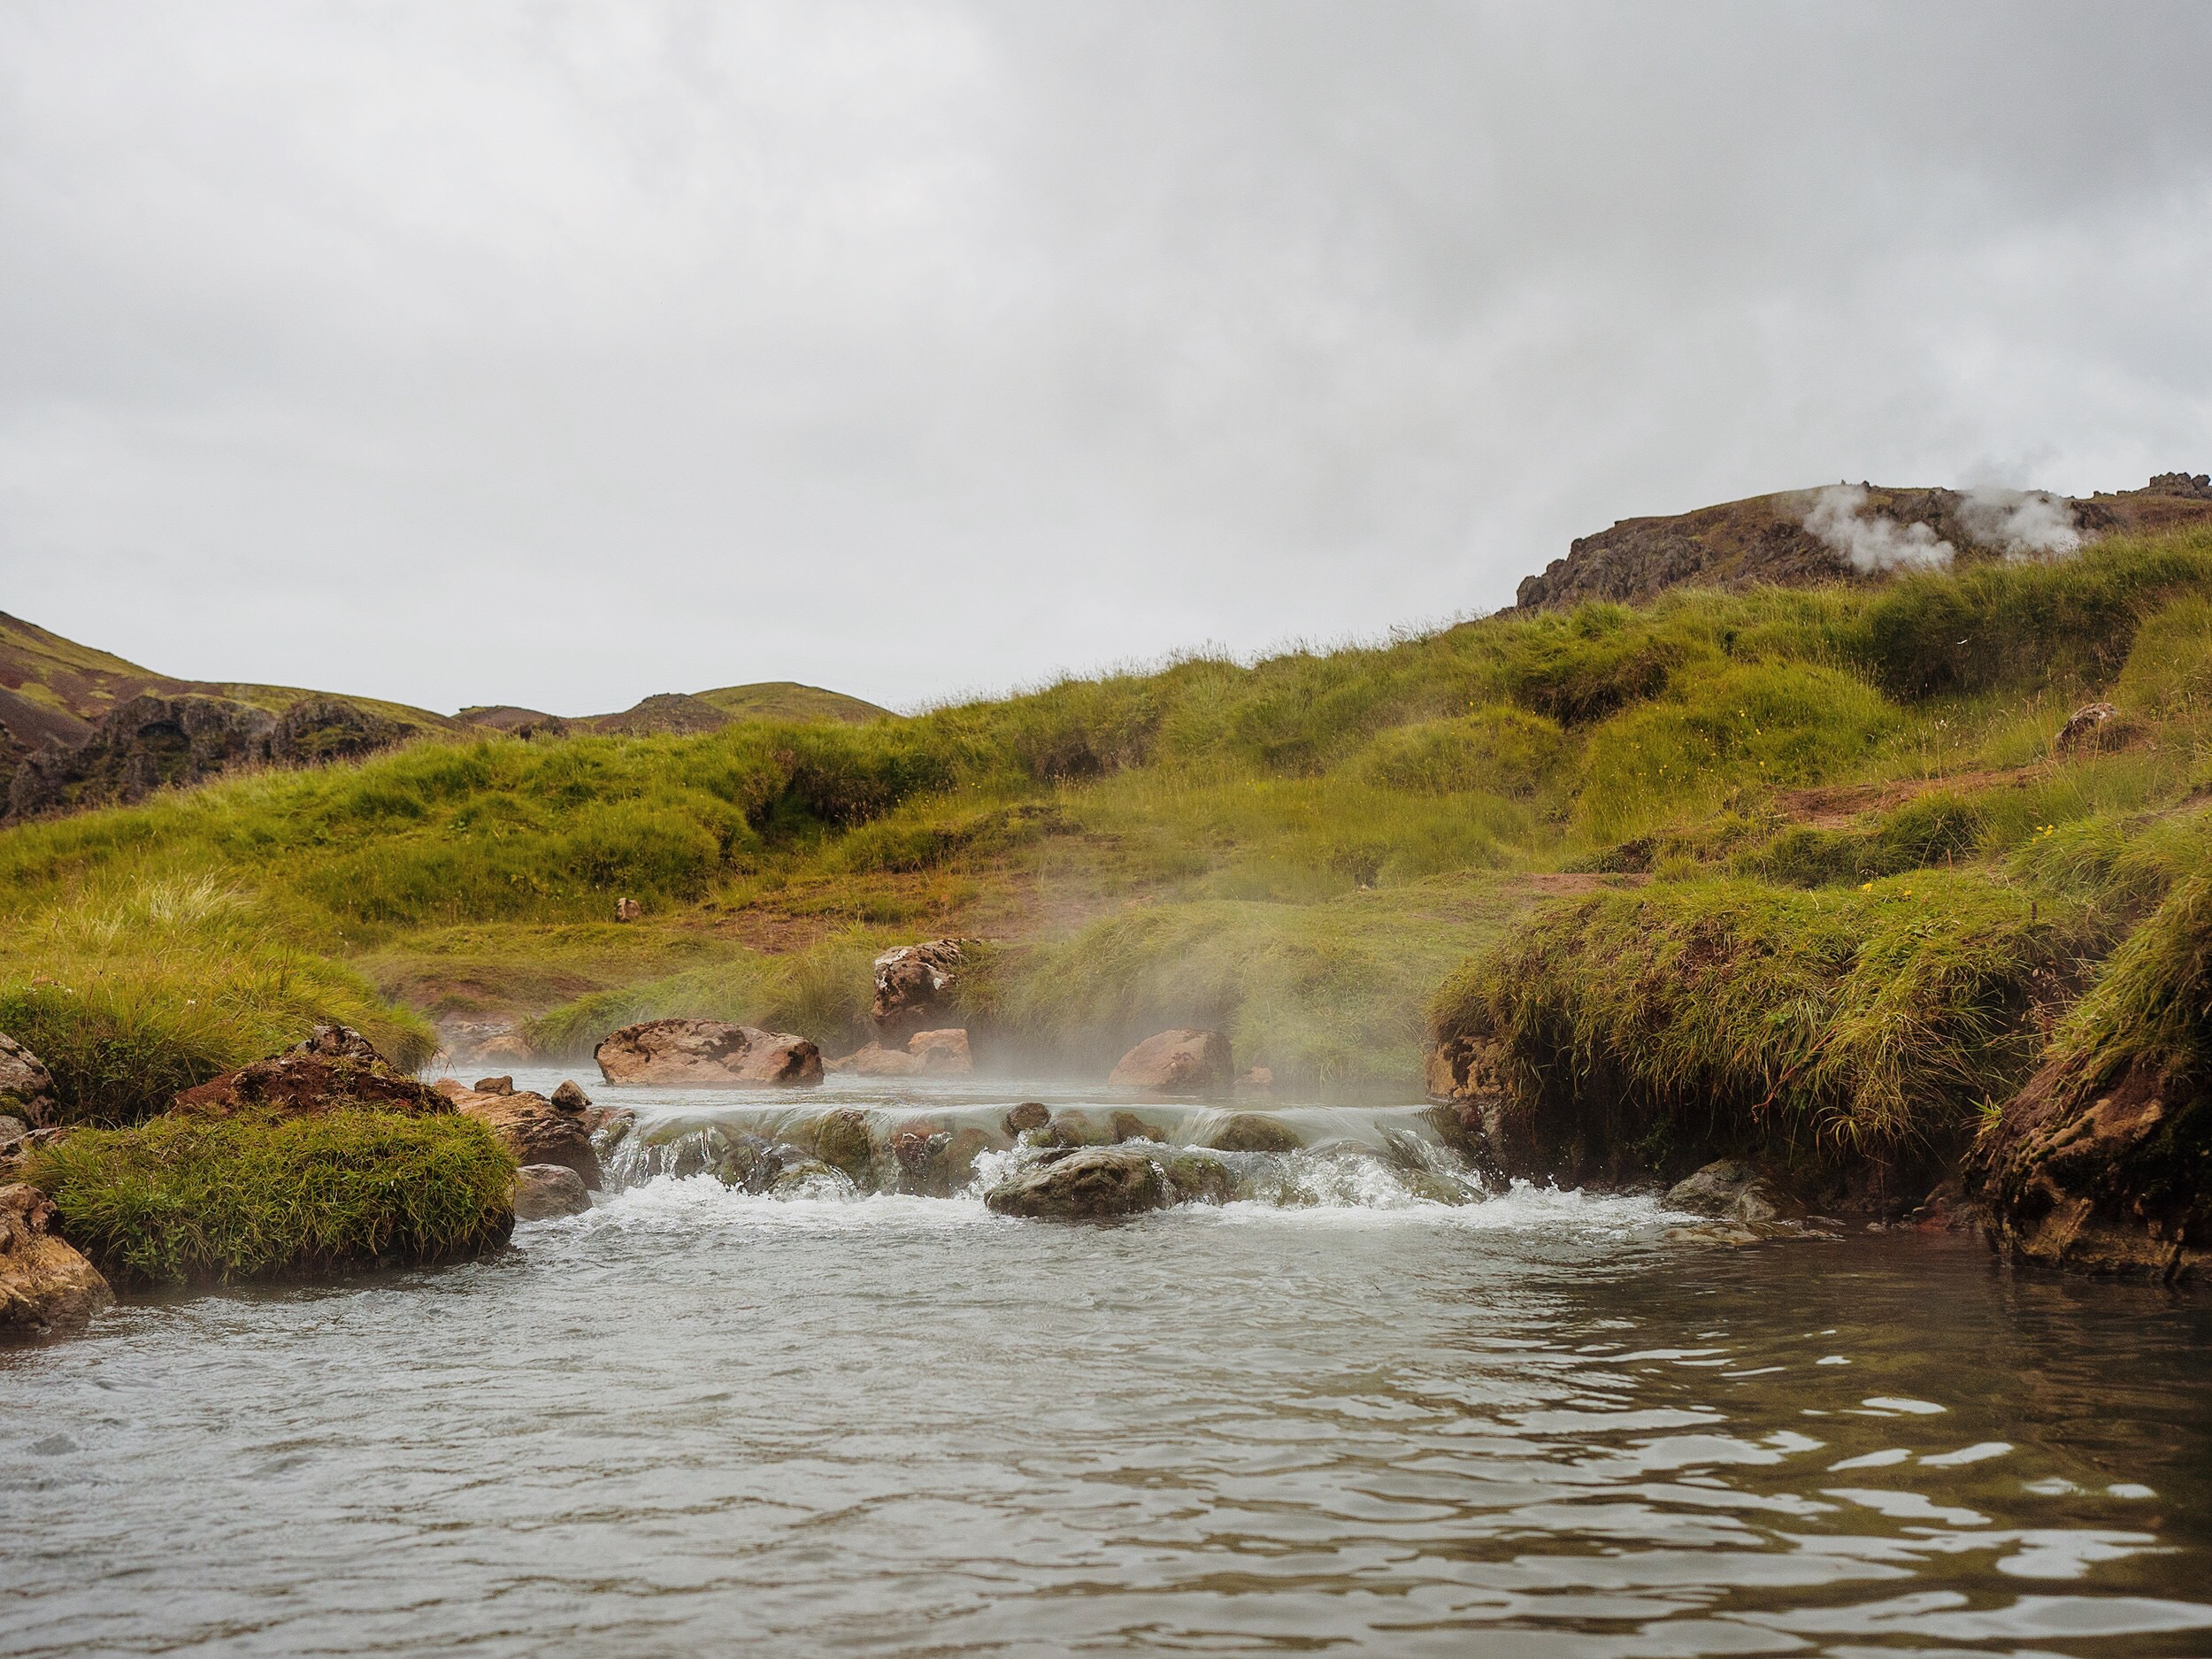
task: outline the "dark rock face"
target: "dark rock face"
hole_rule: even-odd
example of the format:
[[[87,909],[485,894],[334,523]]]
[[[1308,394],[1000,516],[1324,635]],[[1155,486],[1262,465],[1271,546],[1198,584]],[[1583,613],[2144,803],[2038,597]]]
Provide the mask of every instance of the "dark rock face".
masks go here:
[[[874,961],[871,1017],[886,1036],[899,1041],[918,1031],[942,1024],[936,1017],[950,1006],[965,962],[964,947],[975,941],[949,937],[886,951]]]
[[[243,1111],[272,1111],[283,1116],[319,1114],[344,1108],[416,1114],[449,1112],[454,1109],[442,1094],[392,1067],[357,1031],[341,1025],[326,1025],[293,1048],[219,1076],[178,1095],[173,1110],[188,1115],[225,1117]]]
[[[550,1103],[557,1110],[566,1112],[584,1112],[592,1110],[592,1102],[578,1084],[570,1079],[559,1085],[550,1096]]]
[[[1110,1084],[1164,1094],[1205,1095],[1226,1094],[1233,1087],[1234,1075],[1229,1040],[1219,1032],[1174,1028],[1154,1035],[1125,1054],[1109,1076]]]
[[[558,1164],[525,1164],[518,1169],[511,1201],[515,1217],[518,1222],[548,1219],[584,1213],[592,1207],[588,1189],[580,1177],[572,1169]]]
[[[1162,1171],[1145,1156],[1108,1148],[1085,1148],[1016,1174],[986,1194],[986,1203],[995,1213],[1033,1218],[1062,1220],[1103,1219],[1157,1210],[1172,1202],[1173,1191]]]
[[[608,1083],[686,1086],[805,1086],[819,1083],[824,1071],[818,1046],[804,1038],[718,1021],[672,1018],[632,1025],[611,1034],[594,1051],[603,1077]]]
[[[57,1210],[50,1198],[35,1187],[18,1183],[0,1187],[0,1337],[33,1337],[78,1329],[114,1299],[105,1279],[56,1232]]]
[[[9,782],[8,815],[20,818],[141,800],[158,788],[197,783],[244,765],[296,766],[362,756],[401,741],[408,727],[342,699],[306,696],[279,715],[241,703],[204,695],[165,696],[149,694],[137,696],[110,711],[75,749],[51,744],[21,759]]]
[[[50,1124],[55,1106],[53,1079],[37,1055],[4,1033],[0,1033],[0,1113],[21,1118],[31,1129]]]
[[[2173,1076],[2139,1061],[2101,1087],[2087,1087],[2055,1064],[2039,1072],[2003,1110],[1971,1150],[1962,1171],[1966,1194],[1984,1206],[1992,1243],[2020,1259],[2088,1272],[2140,1275],[2170,1282],[2200,1275],[2212,1252],[2212,1094],[2198,1081]]]

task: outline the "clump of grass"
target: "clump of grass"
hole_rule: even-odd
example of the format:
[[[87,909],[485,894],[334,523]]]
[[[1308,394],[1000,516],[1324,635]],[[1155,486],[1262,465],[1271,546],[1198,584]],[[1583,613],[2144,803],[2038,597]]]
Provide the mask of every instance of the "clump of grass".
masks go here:
[[[1431,795],[1494,793],[1525,798],[1539,794],[1552,780],[1568,754],[1566,736],[1555,721],[1503,704],[1490,704],[1456,717],[1394,727],[1377,736],[1365,749],[1359,768],[1365,781],[1379,788]]]
[[[154,1286],[293,1278],[381,1265],[450,1261],[503,1243],[511,1227],[512,1158],[481,1124],[457,1115],[402,1116],[359,1110],[278,1120],[160,1118],[134,1128],[81,1131],[35,1154],[26,1177],[54,1198],[64,1235],[118,1285]]]
[[[1532,1101],[1569,1101],[1583,1091],[1620,1100],[1656,1119],[1717,1128],[1725,1136],[1820,1152],[1887,1149],[1942,1139],[2024,1077],[2039,1046],[2031,1009],[2098,940],[2095,921],[2081,907],[2037,902],[1978,872],[1928,871],[1840,892],[1805,893],[1741,880],[1707,879],[1559,903],[1461,970],[1440,990],[1432,1012],[1438,1038],[1499,1044],[1516,1087]]]
[[[1710,809],[1735,788],[1814,785],[1862,764],[1900,725],[1900,715],[1872,687],[1848,673],[1816,664],[1757,664],[1731,668],[1687,681],[1671,697],[1617,716],[1593,732],[1585,753],[1576,823],[1594,841],[1620,841],[1689,810]]]
[[[2212,710],[2212,600],[2196,595],[2176,600],[2150,617],[2140,628],[2118,677],[2115,694],[2123,709],[2154,716],[2200,715]]]
[[[165,1109],[178,1091],[299,1041],[325,1021],[353,1025],[403,1069],[421,1064],[435,1046],[434,1033],[421,1018],[382,1001],[357,972],[287,941],[250,897],[204,874],[125,884],[114,890],[93,889],[12,931],[0,949],[0,1027],[40,1055],[54,1076],[58,1115],[65,1123],[131,1123]]]
[[[2053,1056],[2085,1091],[2096,1089],[2131,1064],[2192,1080],[2212,1077],[2212,874],[2196,873],[2181,881],[2152,915],[2115,951],[2095,984],[2062,1020],[2053,1040]]]

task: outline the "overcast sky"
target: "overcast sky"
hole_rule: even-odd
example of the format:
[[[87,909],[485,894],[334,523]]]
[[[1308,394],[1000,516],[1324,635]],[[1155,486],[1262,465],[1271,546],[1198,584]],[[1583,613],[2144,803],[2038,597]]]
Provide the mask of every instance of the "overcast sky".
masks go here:
[[[2212,5],[1383,4],[515,4],[13,0],[0,12],[0,607],[177,675],[315,685],[448,709],[486,701],[593,712],[657,691],[796,678],[903,707],[1185,649],[1335,641],[1496,608],[1574,536],[1624,518],[1824,481],[2036,484],[2078,494],[2212,462]]]

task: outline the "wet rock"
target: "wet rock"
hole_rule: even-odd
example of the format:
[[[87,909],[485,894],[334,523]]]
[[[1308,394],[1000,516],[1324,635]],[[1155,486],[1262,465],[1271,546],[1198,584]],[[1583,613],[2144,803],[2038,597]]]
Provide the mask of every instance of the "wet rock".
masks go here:
[[[547,1164],[525,1164],[518,1167],[511,1201],[517,1221],[534,1221],[585,1213],[592,1205],[586,1185],[575,1171],[565,1165]]]
[[[918,1069],[924,1075],[942,1076],[968,1075],[973,1071],[967,1032],[964,1027],[918,1032],[908,1041],[908,1055],[918,1063]]]
[[[1067,1220],[1110,1218],[1159,1209],[1172,1202],[1172,1192],[1164,1173],[1143,1155],[1094,1147],[1071,1152],[1055,1160],[1019,1172],[995,1186],[986,1195],[986,1204],[995,1213],[1033,1218]]]
[[[565,1079],[557,1087],[549,1097],[550,1102],[556,1109],[567,1112],[586,1112],[592,1110],[592,1102],[578,1084],[572,1079]]]
[[[1749,1225],[1795,1220],[1802,1216],[1802,1209],[1755,1169],[1739,1160],[1724,1159],[1709,1163],[1669,1189],[1663,1201],[1667,1209]]]
[[[893,1135],[891,1148],[899,1173],[900,1191],[930,1196],[949,1196],[957,1185],[947,1165],[953,1134],[925,1125],[910,1125]]]
[[[1234,1172],[1220,1161],[1194,1153],[1182,1153],[1167,1159],[1164,1172],[1175,1203],[1226,1203],[1235,1199],[1237,1184]]]
[[[0,1337],[37,1336],[78,1329],[114,1299],[105,1279],[57,1232],[57,1210],[51,1200],[36,1187],[19,1183],[0,1187]]]
[[[720,1148],[712,1166],[714,1174],[725,1186],[757,1194],[764,1193],[787,1165],[786,1149],[756,1135],[744,1135],[731,1140]]]
[[[627,1108],[611,1109],[593,1107],[582,1114],[581,1121],[596,1154],[603,1163],[626,1141],[635,1125],[635,1113]]]
[[[0,1111],[25,1121],[33,1129],[50,1123],[55,1107],[53,1079],[46,1067],[35,1053],[4,1033],[0,1033]]]
[[[1166,1094],[1201,1095],[1225,1094],[1231,1088],[1233,1074],[1230,1043],[1219,1032],[1179,1028],[1159,1033],[1125,1053],[1110,1075],[1109,1083]]]
[[[1116,1143],[1139,1140],[1158,1142],[1164,1141],[1164,1135],[1158,1126],[1128,1110],[1118,1110],[1112,1114],[1110,1120],[1110,1140]]]
[[[512,1075],[502,1075],[480,1078],[471,1087],[473,1093],[504,1096],[514,1094],[515,1089]]]
[[[2139,1059],[2101,1082],[2072,1073],[2058,1062],[2044,1067],[2008,1102],[1970,1150],[1961,1170],[1965,1195],[1985,1208],[1991,1242],[2017,1259],[2080,1271],[2177,1281],[2200,1276],[2212,1251],[2212,1093],[2200,1082]]]
[[[1041,1129],[1049,1125],[1051,1118],[1050,1110],[1040,1102],[1025,1102],[1018,1104],[1009,1110],[1003,1120],[1004,1132],[1010,1136],[1018,1136],[1025,1132]]]
[[[814,1154],[818,1159],[847,1175],[856,1185],[864,1185],[873,1164],[875,1151],[866,1113],[856,1109],[846,1108],[828,1112],[814,1125],[811,1137]]]
[[[769,1184],[768,1194],[780,1198],[842,1198],[851,1194],[855,1185],[846,1174],[820,1159],[802,1158],[787,1163]]]
[[[874,960],[871,1017],[886,1035],[895,1038],[922,1030],[953,1002],[965,962],[965,949],[978,941],[956,938],[944,938],[886,951]]]
[[[594,1056],[609,1083],[717,1087],[803,1086],[818,1083],[824,1072],[817,1045],[804,1038],[719,1021],[673,1018],[640,1023],[618,1030],[598,1045]]]
[[[1258,1112],[1239,1112],[1232,1116],[1210,1139],[1207,1144],[1217,1150],[1236,1152],[1286,1153],[1301,1149],[1304,1143],[1295,1131],[1271,1116]]]
[[[454,1109],[444,1094],[390,1066],[361,1033],[347,1026],[319,1025],[310,1038],[292,1048],[221,1075],[178,1095],[172,1110],[190,1116],[225,1117],[245,1111],[269,1111],[282,1116],[319,1114],[345,1108],[415,1114],[447,1112]]]
[[[580,1114],[558,1110],[546,1097],[526,1090],[501,1094],[465,1091],[453,1097],[454,1109],[483,1123],[521,1164],[557,1164],[573,1171],[588,1189],[595,1190],[602,1185],[603,1174],[592,1140]]]

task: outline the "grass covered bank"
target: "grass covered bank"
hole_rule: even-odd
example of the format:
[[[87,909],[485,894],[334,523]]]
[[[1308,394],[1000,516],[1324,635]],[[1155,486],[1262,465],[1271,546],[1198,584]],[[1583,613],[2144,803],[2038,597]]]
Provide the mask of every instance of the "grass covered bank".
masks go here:
[[[304,1277],[374,1266],[449,1262],[500,1245],[511,1231],[511,1190],[515,1162],[481,1124],[465,1117],[341,1110],[295,1118],[159,1118],[134,1128],[81,1131],[35,1153],[24,1175],[55,1200],[64,1236],[118,1286],[152,1287]]]

